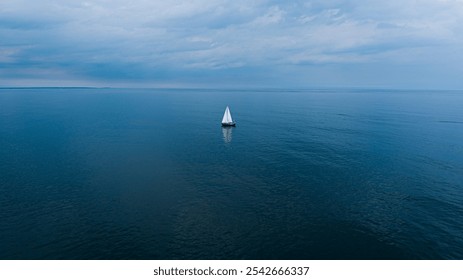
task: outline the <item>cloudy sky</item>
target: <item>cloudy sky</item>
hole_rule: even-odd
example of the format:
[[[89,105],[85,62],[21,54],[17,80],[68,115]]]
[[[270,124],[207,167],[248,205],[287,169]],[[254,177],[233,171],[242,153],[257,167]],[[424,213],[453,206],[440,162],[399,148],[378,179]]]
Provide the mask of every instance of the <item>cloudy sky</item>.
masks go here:
[[[402,0],[376,1],[358,0],[344,1],[330,0],[308,1],[234,0],[132,0],[90,0],[86,1],[68,0],[0,0],[0,86],[60,86],[223,87],[360,87],[463,89],[463,0]]]

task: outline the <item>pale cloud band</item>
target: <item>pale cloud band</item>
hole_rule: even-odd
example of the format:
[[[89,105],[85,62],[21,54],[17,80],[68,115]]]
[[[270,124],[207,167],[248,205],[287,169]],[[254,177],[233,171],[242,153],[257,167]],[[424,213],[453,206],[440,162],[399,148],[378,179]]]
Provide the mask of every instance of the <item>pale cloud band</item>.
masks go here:
[[[463,1],[404,0],[400,1],[216,1],[118,1],[52,1],[3,0],[0,4],[0,86],[82,85],[111,86],[128,85],[159,86],[274,86],[352,86],[462,88],[463,84],[458,73],[463,73]]]

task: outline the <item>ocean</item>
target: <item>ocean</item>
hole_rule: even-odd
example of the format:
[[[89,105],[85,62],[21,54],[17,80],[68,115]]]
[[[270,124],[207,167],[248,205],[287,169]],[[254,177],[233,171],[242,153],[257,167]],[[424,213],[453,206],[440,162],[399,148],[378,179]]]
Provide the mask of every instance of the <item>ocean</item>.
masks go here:
[[[463,259],[463,91],[446,91],[339,89],[286,90],[282,89],[190,89],[2,88],[0,92],[0,259]],[[237,125],[231,128],[222,128],[220,122],[227,104]]]

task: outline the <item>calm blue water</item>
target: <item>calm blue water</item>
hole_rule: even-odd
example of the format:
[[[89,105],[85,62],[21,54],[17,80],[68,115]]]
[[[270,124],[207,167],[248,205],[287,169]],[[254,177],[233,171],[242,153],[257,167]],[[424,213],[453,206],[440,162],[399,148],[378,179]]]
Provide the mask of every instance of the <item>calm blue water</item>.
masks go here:
[[[463,259],[463,91],[383,91],[359,90],[257,91],[101,89],[0,89],[0,259]],[[226,104],[238,124],[236,128],[222,129],[220,123]]]

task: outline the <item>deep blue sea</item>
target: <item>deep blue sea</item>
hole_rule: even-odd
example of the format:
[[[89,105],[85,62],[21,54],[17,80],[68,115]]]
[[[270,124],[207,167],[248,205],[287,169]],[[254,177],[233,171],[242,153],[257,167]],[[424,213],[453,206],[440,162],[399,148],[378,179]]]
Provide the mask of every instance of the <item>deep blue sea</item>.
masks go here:
[[[463,91],[341,90],[210,90],[53,88],[30,88],[26,89],[0,89],[0,259],[463,259]],[[227,104],[237,125],[233,128],[222,128],[220,122]]]

